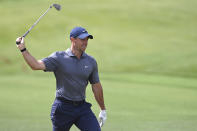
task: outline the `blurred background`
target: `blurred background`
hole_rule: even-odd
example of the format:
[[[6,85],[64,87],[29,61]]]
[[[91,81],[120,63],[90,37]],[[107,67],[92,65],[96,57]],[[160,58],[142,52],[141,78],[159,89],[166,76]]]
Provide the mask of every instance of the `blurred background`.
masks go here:
[[[59,3],[63,9],[59,12],[52,8],[45,17],[39,22],[25,39],[27,49],[32,55],[38,59],[44,58],[56,51],[63,51],[70,47],[69,33],[72,28],[76,26],[81,26],[86,28],[90,34],[94,36],[94,40],[89,40],[89,44],[86,52],[95,58],[98,64],[100,77],[104,90],[105,103],[107,108],[108,118],[103,128],[103,131],[191,131],[197,130],[197,106],[196,102],[197,98],[197,62],[196,58],[197,54],[197,1],[193,0],[86,0],[36,0],[32,1],[28,0],[0,0],[0,45],[1,49],[0,54],[0,131],[35,131],[52,130],[52,125],[50,119],[50,111],[55,95],[55,78],[52,73],[45,73],[42,71],[32,71],[25,62],[19,50],[16,48],[15,41],[18,36],[22,36],[32,25],[46,10],[53,3]],[[97,117],[100,110],[93,96],[90,85],[87,88],[87,100],[93,104],[92,108]],[[74,125],[70,131],[79,131]]]

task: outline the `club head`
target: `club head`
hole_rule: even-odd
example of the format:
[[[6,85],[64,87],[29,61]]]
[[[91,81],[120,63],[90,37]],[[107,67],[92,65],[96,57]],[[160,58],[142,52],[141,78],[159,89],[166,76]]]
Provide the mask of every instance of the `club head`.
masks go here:
[[[57,8],[55,9],[59,11],[61,10],[61,6],[58,4],[53,4],[53,7]]]

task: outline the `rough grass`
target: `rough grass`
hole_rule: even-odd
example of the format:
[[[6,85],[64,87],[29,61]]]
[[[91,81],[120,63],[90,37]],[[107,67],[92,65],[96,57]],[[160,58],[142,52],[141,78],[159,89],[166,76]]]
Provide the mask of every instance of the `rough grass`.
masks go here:
[[[197,67],[196,56],[196,37],[196,27],[197,13],[196,8],[197,2],[193,0],[188,1],[184,0],[179,1],[175,0],[160,1],[152,0],[147,1],[143,0],[118,0],[114,1],[110,0],[105,1],[91,0],[92,1],[86,0],[82,2],[78,0],[74,1],[68,0],[66,1],[54,1],[62,4],[62,11],[58,12],[53,9],[39,23],[26,38],[26,44],[30,52],[38,59],[45,57],[57,50],[64,50],[70,46],[69,35],[70,30],[75,26],[83,26],[87,28],[89,32],[95,36],[94,40],[89,41],[89,45],[87,52],[94,56],[98,61],[100,72],[118,72],[153,73],[167,75],[176,75],[186,77],[196,77]],[[1,73],[17,73],[23,71],[24,64],[19,52],[18,51],[15,46],[15,41],[16,37],[22,35],[50,5],[53,1],[48,2],[44,1],[26,1],[20,0],[16,1],[0,1],[0,15],[4,17],[0,22],[1,31],[0,32],[1,37],[0,42],[1,49],[0,56]]]

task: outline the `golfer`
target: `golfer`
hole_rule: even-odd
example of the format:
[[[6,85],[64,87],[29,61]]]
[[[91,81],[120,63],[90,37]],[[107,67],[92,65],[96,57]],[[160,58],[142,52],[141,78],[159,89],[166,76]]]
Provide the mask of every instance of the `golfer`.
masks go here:
[[[58,51],[53,53],[49,56],[41,60],[36,60],[25,47],[25,42],[23,37],[16,38],[16,42],[21,42],[17,47],[21,51],[24,58],[28,65],[34,70],[44,70],[45,72],[49,71],[54,73],[56,80],[56,97],[52,106],[51,113],[51,118],[53,126],[53,131],[68,131],[74,123],[81,131],[101,131],[100,127],[104,124],[107,117],[106,113],[106,109],[104,103],[103,92],[98,73],[98,69],[96,60],[92,57],[85,53],[88,43],[88,39],[93,39],[93,36],[89,34],[84,28],[80,27],[76,27],[70,31],[71,47],[64,51]],[[94,94],[95,98],[99,105],[101,110],[99,114],[99,122],[94,114],[91,109],[91,104],[85,101],[86,95],[85,97],[86,88],[89,81],[92,86],[92,90]]]

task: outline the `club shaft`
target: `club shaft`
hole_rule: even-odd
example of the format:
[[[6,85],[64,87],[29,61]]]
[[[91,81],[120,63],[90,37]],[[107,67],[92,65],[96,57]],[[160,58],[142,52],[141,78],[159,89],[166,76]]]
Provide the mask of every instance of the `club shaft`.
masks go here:
[[[99,124],[101,128],[103,126],[103,122],[102,120]]]
[[[50,6],[43,15],[42,14],[39,18],[29,29],[23,36],[23,37],[27,37],[26,36],[33,28],[42,18],[43,16],[47,14],[47,12],[53,7],[51,6]]]

